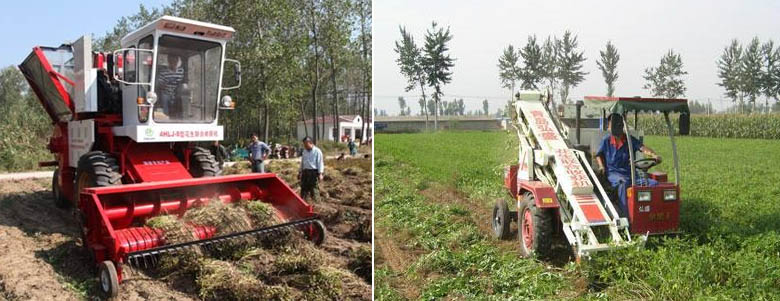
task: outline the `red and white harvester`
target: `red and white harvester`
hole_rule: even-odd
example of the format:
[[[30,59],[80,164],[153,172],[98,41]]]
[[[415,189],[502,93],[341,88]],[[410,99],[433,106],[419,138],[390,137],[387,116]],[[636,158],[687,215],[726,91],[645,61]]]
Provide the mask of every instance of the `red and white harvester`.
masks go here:
[[[271,173],[221,176],[221,171],[213,155],[195,143],[223,139],[223,128],[217,121],[220,112],[234,108],[235,104],[229,95],[221,95],[223,91],[237,88],[240,84],[240,62],[224,58],[226,44],[234,34],[234,28],[175,17],[164,16],[121,38],[121,49],[106,53],[92,51],[92,42],[89,34],[61,47],[36,47],[19,67],[53,122],[53,132],[47,148],[56,156],[56,161],[40,162],[41,166],[56,166],[52,183],[54,199],[59,207],[72,207],[82,228],[83,242],[98,266],[101,288],[108,295],[117,295],[123,264],[154,264],[159,256],[195,246],[206,246],[231,239],[262,235],[289,229],[300,229],[312,242],[322,243],[326,229],[313,209],[276,175]],[[189,208],[203,205],[213,200],[230,203],[242,200],[255,200],[270,203],[283,223],[270,227],[217,236],[213,227],[193,225],[195,241],[167,245],[163,231],[143,226],[146,219],[161,214],[183,215]],[[232,87],[225,87],[227,82],[235,83]]]
[[[678,158],[669,113],[674,112],[680,113],[680,134],[687,134],[689,126],[689,113],[687,101],[682,99],[587,97],[576,105],[576,118],[567,120],[552,113],[550,98],[537,91],[525,91],[517,94],[512,104],[516,108],[513,123],[520,143],[518,164],[507,167],[505,174],[505,185],[513,201],[498,200],[494,207],[491,222],[496,238],[507,239],[510,235],[510,222],[517,221],[521,253],[526,256],[552,257],[552,243],[561,232],[578,260],[594,252],[625,247],[633,244],[632,235],[642,235],[640,245],[646,240],[648,235],[673,233],[677,231],[679,220],[680,199]],[[661,112],[665,116],[671,141],[676,177],[676,183],[669,183],[665,173],[646,171],[658,163],[653,159],[635,159],[634,150],[629,148],[631,165],[635,167],[627,192],[628,212],[621,217],[616,209],[617,195],[608,192],[591,166],[591,155],[597,151],[598,143],[607,134],[604,117],[611,113],[623,115],[632,112]],[[601,112],[600,116],[581,121],[580,112],[583,105]],[[639,177],[651,178],[659,183],[655,186],[640,185]],[[623,125],[624,133],[636,134],[636,117],[633,131],[626,121]],[[590,144],[580,144],[582,131],[590,135]],[[516,204],[516,211],[509,211],[508,204]]]

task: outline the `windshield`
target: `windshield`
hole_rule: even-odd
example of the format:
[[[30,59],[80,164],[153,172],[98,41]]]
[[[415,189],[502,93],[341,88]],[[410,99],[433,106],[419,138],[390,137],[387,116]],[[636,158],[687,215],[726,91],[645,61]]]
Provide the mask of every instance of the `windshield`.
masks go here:
[[[155,122],[164,123],[210,123],[215,119],[216,113],[222,49],[219,43],[166,35],[159,38],[155,84],[155,93],[159,96],[155,104],[153,116]]]

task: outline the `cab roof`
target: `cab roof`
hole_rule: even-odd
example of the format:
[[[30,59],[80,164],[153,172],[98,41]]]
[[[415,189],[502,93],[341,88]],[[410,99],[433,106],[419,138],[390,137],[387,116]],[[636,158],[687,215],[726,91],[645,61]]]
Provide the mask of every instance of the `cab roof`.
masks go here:
[[[163,16],[124,36],[121,41],[121,45],[124,47],[130,43],[134,42],[156,30],[164,31],[195,36],[200,36],[206,38],[222,40],[230,40],[235,31],[232,27],[220,25],[172,16]]]
[[[690,114],[687,99],[661,98],[625,97],[591,96],[584,96],[584,105],[593,108],[604,109],[610,113],[616,113],[623,114],[630,111],[649,112],[673,112]]]

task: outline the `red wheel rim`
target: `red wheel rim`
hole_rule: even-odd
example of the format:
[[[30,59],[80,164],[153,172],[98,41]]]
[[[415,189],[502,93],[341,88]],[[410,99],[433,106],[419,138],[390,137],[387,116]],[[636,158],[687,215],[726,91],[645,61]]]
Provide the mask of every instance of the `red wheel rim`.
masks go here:
[[[522,235],[522,239],[525,246],[527,250],[532,250],[533,246],[533,222],[531,212],[527,207],[523,212],[523,219],[522,232],[521,230]]]

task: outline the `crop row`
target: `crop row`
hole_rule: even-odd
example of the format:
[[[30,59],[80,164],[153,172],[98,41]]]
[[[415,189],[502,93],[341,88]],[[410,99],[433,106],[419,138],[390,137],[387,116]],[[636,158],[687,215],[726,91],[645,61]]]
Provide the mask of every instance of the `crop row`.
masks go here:
[[[780,139],[780,114],[756,115],[722,114],[711,115],[695,114],[691,118],[690,135],[694,136],[720,138],[745,138],[768,139]],[[657,114],[652,115],[639,116],[639,128],[643,130],[646,135],[667,135],[668,132],[663,115]],[[674,128],[677,129],[678,118],[671,118]],[[632,123],[634,118],[629,118]]]

